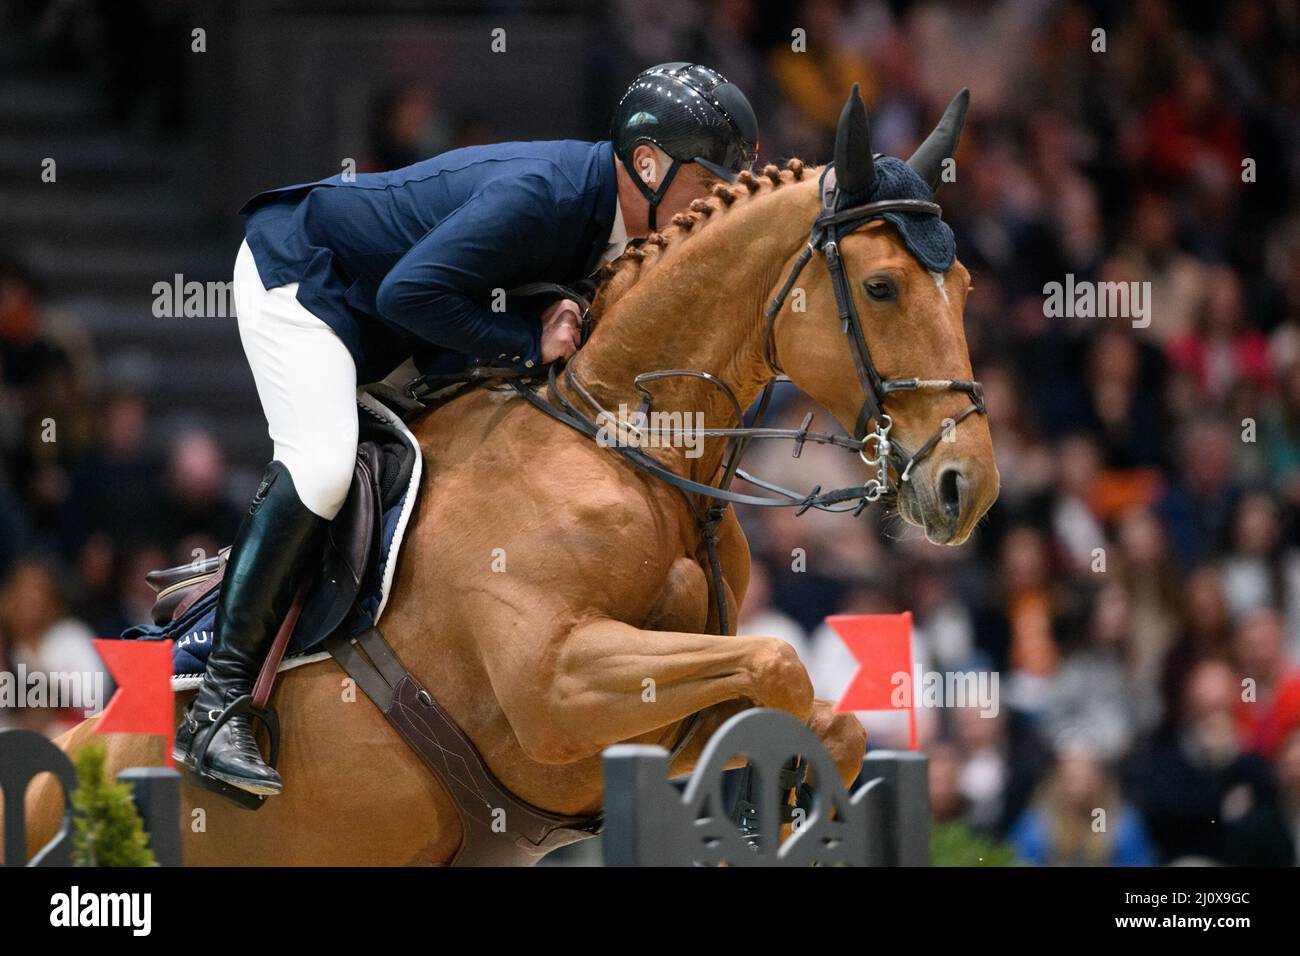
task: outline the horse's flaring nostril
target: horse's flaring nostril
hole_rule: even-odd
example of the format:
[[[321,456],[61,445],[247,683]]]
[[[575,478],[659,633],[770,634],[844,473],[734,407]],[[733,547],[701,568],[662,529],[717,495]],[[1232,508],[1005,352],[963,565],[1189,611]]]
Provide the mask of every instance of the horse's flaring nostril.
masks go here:
[[[946,516],[955,521],[961,516],[962,494],[966,484],[965,478],[960,471],[954,468],[943,470],[939,477],[939,497],[941,505]]]

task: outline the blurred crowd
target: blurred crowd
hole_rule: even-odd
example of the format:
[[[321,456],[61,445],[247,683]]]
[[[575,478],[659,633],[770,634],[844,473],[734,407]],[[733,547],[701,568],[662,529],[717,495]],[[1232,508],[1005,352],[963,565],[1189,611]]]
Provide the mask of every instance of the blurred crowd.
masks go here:
[[[927,545],[895,516],[866,520],[743,514],[762,568],[741,622],[742,633],[780,633],[801,648],[821,696],[839,697],[854,670],[853,660],[821,621],[826,613],[914,612],[918,672],[997,671],[1000,707],[992,718],[971,707],[921,710],[922,747],[931,755],[934,814],[1011,845],[1021,860],[1038,864],[1293,863],[1300,848],[1300,42],[1300,5],[1246,0],[1201,9],[1157,0],[1128,4],[1044,3],[889,4],[803,3],[795,22],[835,42],[800,56],[779,45],[749,55],[748,76],[765,87],[764,154],[823,157],[849,79],[864,83],[877,150],[906,156],[956,88],[972,87],[972,111],[956,158],[957,178],[939,196],[975,285],[965,312],[973,365],[985,387],[1002,487],[1000,500],[971,543],[951,552]],[[1075,281],[1148,283],[1148,317],[1054,318],[1045,307],[1045,283]],[[712,43],[742,58],[747,45],[723,42],[725,22],[741,33],[759,11],[749,3],[718,3],[707,29]],[[870,746],[906,746],[905,721],[897,714],[865,714]],[[830,461],[793,467],[772,454],[768,467],[799,488],[824,481]],[[784,419],[796,426],[806,408],[792,396]]]
[[[1210,5],[1138,2],[805,0],[778,11],[750,0],[607,4],[587,66],[591,138],[601,137],[613,99],[640,66],[689,58],[714,66],[746,89],[762,121],[760,161],[826,160],[846,89],[859,81],[871,110],[875,149],[906,157],[956,90],[969,85],[973,99],[952,182],[939,196],[974,284],[965,319],[975,373],[984,383],[1002,485],[1001,499],[968,545],[936,549],[885,509],[855,519],[774,509],[742,514],[756,560],[740,632],[782,635],[801,651],[821,697],[839,697],[855,664],[823,620],[827,614],[913,611],[918,671],[998,673],[997,715],[966,707],[920,711],[936,818],[1010,845],[1023,862],[1042,864],[1293,864],[1300,853],[1300,2],[1246,0]],[[147,396],[97,374],[94,350],[16,260],[0,264],[0,662],[77,660],[87,638],[145,620],[151,598],[142,571],[213,551],[231,539],[243,504],[228,496],[221,448],[205,431],[157,435]],[[498,138],[488,103],[454,111],[426,84],[377,93],[369,169],[403,164],[449,147]],[[1049,317],[1044,284],[1075,281],[1141,282],[1150,290],[1149,319]],[[859,483],[851,459],[809,448],[798,462],[769,446],[748,467],[789,487]],[[906,746],[905,721],[897,714],[864,714],[871,747]],[[797,424],[811,405],[783,392],[774,420]],[[794,29],[805,30],[806,47],[791,49]]]
[[[242,509],[227,492],[224,454],[213,435],[199,426],[165,434],[156,425],[145,390],[99,379],[95,353],[74,317],[49,307],[40,281],[14,260],[0,262],[0,672],[105,673],[89,642],[95,637],[115,636],[131,624],[147,622],[154,595],[142,577],[146,571],[212,555],[233,538]],[[0,726],[19,725],[57,734],[84,716],[76,708],[35,709],[0,709]]]

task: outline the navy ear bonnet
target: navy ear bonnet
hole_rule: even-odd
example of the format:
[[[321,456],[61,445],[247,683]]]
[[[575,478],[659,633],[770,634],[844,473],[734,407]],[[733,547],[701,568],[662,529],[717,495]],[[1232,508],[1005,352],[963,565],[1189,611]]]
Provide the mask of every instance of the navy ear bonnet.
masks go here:
[[[899,232],[907,249],[924,266],[931,271],[946,273],[951,269],[956,257],[954,232],[939,216],[894,212],[886,212],[877,217],[891,223]],[[927,183],[904,161],[891,156],[877,156],[875,160],[875,182],[869,195],[861,196],[838,195],[837,208],[845,208],[870,202],[907,199],[933,201],[933,195]]]

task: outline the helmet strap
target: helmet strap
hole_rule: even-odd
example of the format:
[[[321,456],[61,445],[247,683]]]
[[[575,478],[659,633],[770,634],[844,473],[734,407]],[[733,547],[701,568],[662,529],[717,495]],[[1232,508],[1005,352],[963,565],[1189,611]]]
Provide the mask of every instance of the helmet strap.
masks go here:
[[[633,167],[630,150],[621,157],[624,166],[635,183],[648,202],[648,227],[652,232],[657,230],[657,207],[668,189],[682,164],[681,160],[674,158],[664,178],[657,189],[652,189],[641,177]]]

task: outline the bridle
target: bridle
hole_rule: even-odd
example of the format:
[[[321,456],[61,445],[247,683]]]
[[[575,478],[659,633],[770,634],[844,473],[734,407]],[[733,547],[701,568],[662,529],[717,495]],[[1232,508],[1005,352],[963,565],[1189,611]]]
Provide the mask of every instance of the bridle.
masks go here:
[[[859,455],[866,464],[878,470],[869,485],[868,500],[874,501],[889,490],[889,464],[894,463],[900,483],[908,481],[913,467],[931,453],[939,442],[971,414],[987,414],[981,383],[971,380],[903,378],[884,379],[875,365],[854,301],[839,249],[840,240],[869,221],[881,218],[886,212],[941,216],[941,207],[930,201],[907,199],[883,200],[837,209],[839,196],[833,166],[826,166],[820,181],[821,208],[808,241],[782,286],[766,310],[766,361],[776,372],[783,373],[775,352],[775,323],[793,286],[816,250],[822,253],[832,284],[843,333],[849,337],[850,349],[865,398],[856,420],[854,434],[862,436]],[[920,390],[964,392],[971,397],[971,404],[941,427],[911,455],[902,444],[889,438],[893,420],[884,410],[885,400],[893,393]],[[868,455],[868,445],[875,453]]]

